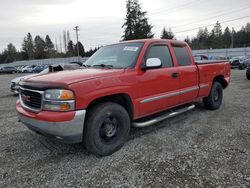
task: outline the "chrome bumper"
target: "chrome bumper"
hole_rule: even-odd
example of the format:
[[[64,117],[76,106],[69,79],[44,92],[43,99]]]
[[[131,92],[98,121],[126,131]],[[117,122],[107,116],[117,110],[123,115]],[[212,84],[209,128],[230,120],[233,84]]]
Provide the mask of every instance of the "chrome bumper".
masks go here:
[[[19,113],[18,114],[20,122],[21,122],[26,125],[29,129],[35,132],[43,135],[47,137],[53,138],[66,143],[78,143],[82,142],[84,124],[86,112],[86,110],[80,110],[76,111],[75,116],[71,121],[59,122],[51,122],[43,121],[31,118],[30,118]]]

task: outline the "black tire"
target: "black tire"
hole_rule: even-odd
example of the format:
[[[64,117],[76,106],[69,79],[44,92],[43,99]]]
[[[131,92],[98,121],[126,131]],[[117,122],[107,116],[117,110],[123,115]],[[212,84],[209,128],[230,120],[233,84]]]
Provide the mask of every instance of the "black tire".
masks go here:
[[[249,81],[250,79],[250,73],[246,73],[246,77]]]
[[[238,68],[240,70],[244,70],[245,69],[243,64],[240,64]]]
[[[113,153],[121,148],[128,138],[130,130],[130,118],[128,112],[120,105],[116,103],[109,102],[105,102],[98,105],[94,107],[88,112],[84,130],[83,137],[83,141],[85,146],[87,150],[94,154],[100,155],[101,156],[105,156],[109,155]]]
[[[223,95],[223,89],[222,85],[218,82],[214,82],[211,89],[209,96],[205,98],[203,98],[203,103],[206,109],[212,110],[216,110],[219,109],[222,103]]]

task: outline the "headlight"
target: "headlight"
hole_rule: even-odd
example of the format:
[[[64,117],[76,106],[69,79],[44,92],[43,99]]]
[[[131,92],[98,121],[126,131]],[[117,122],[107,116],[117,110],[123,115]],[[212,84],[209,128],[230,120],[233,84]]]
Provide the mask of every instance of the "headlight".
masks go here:
[[[75,99],[74,94],[73,92],[69,90],[53,89],[48,89],[50,90],[46,90],[45,93],[45,99],[52,100],[73,100]]]
[[[43,103],[43,108],[44,110],[55,111],[70,111],[75,109],[75,97],[73,92],[69,90],[57,89],[50,89],[45,91]]]

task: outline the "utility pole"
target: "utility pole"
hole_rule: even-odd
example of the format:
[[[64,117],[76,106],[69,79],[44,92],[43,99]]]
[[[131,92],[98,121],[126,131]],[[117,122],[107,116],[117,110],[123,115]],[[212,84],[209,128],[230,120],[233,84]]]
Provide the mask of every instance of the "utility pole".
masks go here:
[[[74,29],[76,32],[77,45],[76,43],[77,47],[77,52],[78,58],[78,62],[80,62],[79,51],[78,38],[78,32],[80,31],[79,26],[75,26]]]
[[[232,26],[231,39],[231,48],[234,48],[234,28]]]

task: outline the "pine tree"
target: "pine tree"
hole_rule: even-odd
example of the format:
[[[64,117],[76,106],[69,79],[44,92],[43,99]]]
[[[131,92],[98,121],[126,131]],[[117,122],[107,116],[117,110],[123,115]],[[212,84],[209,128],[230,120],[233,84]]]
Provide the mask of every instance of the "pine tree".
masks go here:
[[[6,56],[4,63],[9,63],[15,61],[17,56],[17,51],[15,47],[12,43],[10,43],[7,45],[7,49],[5,49],[4,53]]]
[[[81,57],[85,57],[85,51],[84,47],[80,41],[78,41],[79,50],[79,54]],[[77,55],[77,45],[75,45],[75,49],[74,49],[76,57]]]
[[[208,41],[209,37],[209,33],[207,28],[205,27],[204,31],[201,27],[199,30],[197,34],[197,40],[198,44],[197,42],[197,47],[200,49],[204,49],[208,48],[209,43]]]
[[[212,48],[223,48],[222,33],[222,28],[219,22],[217,21],[213,29],[212,28],[212,33],[211,37],[212,41]]]
[[[53,57],[54,57],[55,53],[55,48],[54,50],[55,47],[49,36],[50,35],[46,35],[45,40],[45,51],[47,52],[46,56],[50,58]]]
[[[186,38],[183,40],[189,45],[191,45],[191,41],[189,37],[187,35]]]
[[[68,57],[73,57],[75,54],[74,45],[72,41],[73,40],[70,40],[67,46],[67,53],[66,53]]]
[[[121,27],[125,29],[124,31],[124,35],[122,36],[122,40],[131,40],[135,39],[152,38],[154,35],[151,30],[152,30],[153,26],[148,23],[148,19],[146,16],[147,12],[141,10],[141,6],[138,1],[139,0],[127,0],[126,9],[127,7],[127,12],[124,25]]]
[[[30,59],[34,59],[34,44],[32,36],[29,32],[25,38],[24,38],[22,46],[22,49],[24,53],[25,57],[25,59],[32,60]]]
[[[34,43],[35,55],[35,59],[42,59],[47,58],[46,51],[46,45],[44,40],[39,36],[39,35],[35,37]]]
[[[222,35],[223,40],[223,44],[225,48],[229,48],[231,44],[232,33],[231,32],[229,28],[227,27],[226,27],[223,33],[223,37]]]
[[[248,22],[244,28],[244,33],[242,39],[243,37],[243,45],[242,43],[243,47],[248,46],[250,46],[250,23]]]
[[[171,30],[170,28],[168,32],[164,26],[161,36],[161,39],[173,39],[174,37],[174,35],[172,31]]]

